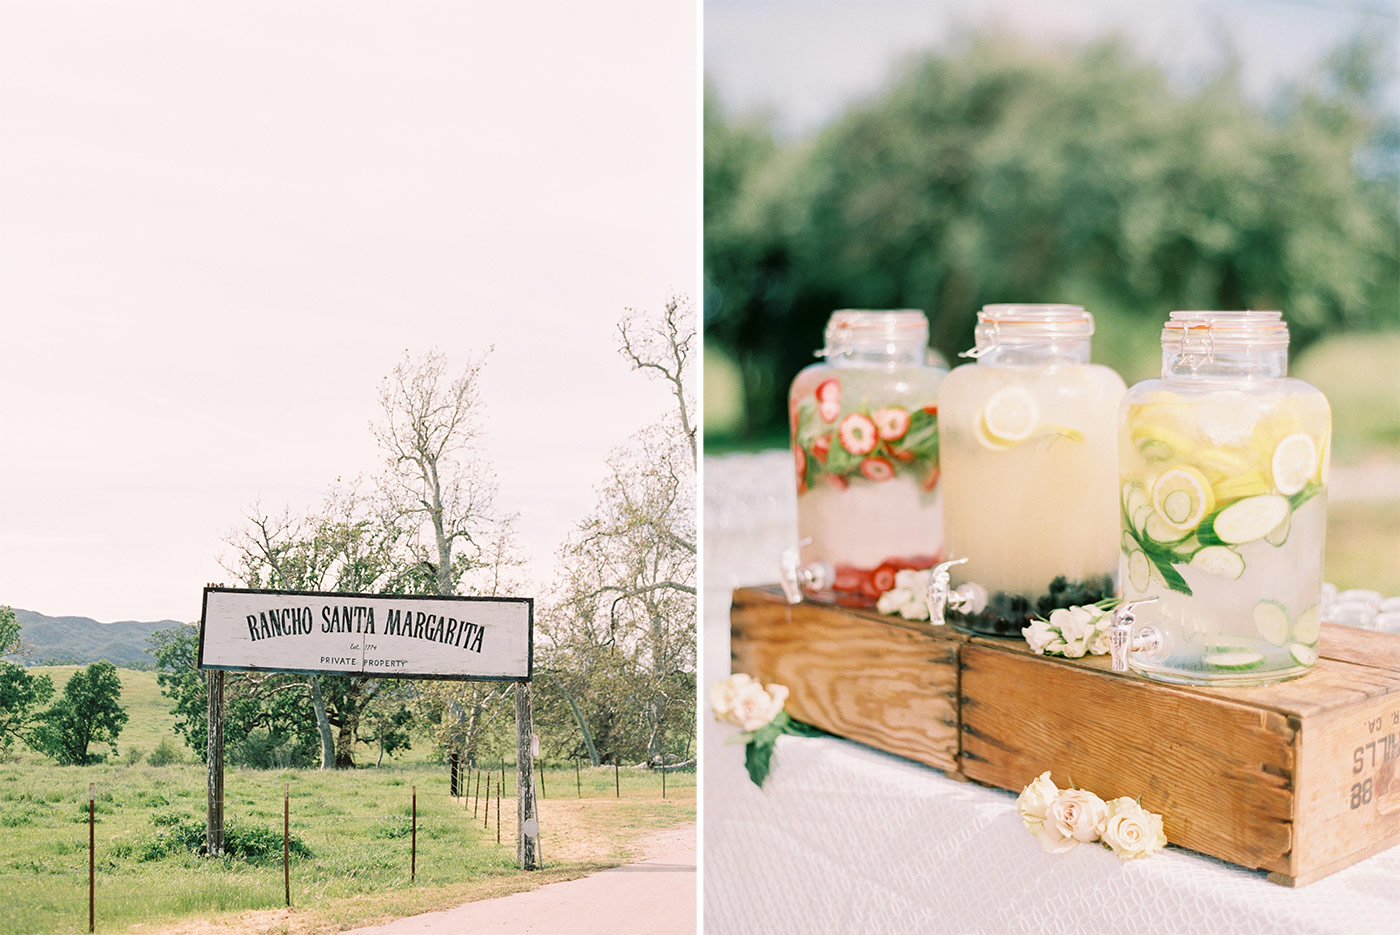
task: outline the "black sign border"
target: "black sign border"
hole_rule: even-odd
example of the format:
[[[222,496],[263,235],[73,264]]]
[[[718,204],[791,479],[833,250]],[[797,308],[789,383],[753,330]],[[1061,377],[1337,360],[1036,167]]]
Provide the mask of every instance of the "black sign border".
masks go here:
[[[262,672],[408,680],[427,680],[531,682],[533,674],[533,644],[534,598],[385,593],[340,592],[228,587],[210,585],[203,589],[200,623],[197,670],[212,670]],[[342,598],[377,598],[453,602],[508,602],[526,604],[528,612],[527,648],[527,673],[524,677],[512,676],[479,676],[436,674],[377,674],[316,669],[301,669],[255,666],[204,665],[205,633],[208,596],[211,592]]]

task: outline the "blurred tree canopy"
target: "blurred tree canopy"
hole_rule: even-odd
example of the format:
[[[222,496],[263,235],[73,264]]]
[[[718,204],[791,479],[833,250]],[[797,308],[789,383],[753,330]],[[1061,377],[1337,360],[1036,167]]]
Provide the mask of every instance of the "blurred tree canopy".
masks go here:
[[[907,63],[880,94],[853,107],[810,140],[782,145],[759,118],[731,118],[707,88],[704,117],[705,311],[707,342],[736,361],[744,380],[745,438],[774,440],[784,429],[786,383],[808,362],[830,310],[846,307],[918,307],[930,312],[933,345],[949,358],[971,345],[975,310],[989,302],[1065,302],[1087,306],[1100,322],[1094,356],[1138,379],[1168,311],[1180,308],[1280,308],[1291,326],[1295,353],[1331,330],[1393,327],[1400,323],[1400,133],[1383,100],[1393,69],[1393,37],[1360,37],[1333,55],[1324,74],[1281,92],[1267,108],[1245,99],[1233,68],[1186,92],[1116,39],[1052,49],[979,32]]]

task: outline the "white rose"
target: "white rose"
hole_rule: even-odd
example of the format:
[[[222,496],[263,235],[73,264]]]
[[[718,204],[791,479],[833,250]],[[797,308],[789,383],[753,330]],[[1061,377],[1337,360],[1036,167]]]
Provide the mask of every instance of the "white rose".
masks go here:
[[[903,569],[896,572],[895,581],[896,587],[905,589],[920,593],[926,591],[928,586],[929,570],[923,570]]]
[[[1065,608],[1054,610],[1050,617],[1051,625],[1058,628],[1067,644],[1084,643],[1092,636],[1094,629],[1094,615],[1084,607]]]
[[[899,612],[900,608],[910,601],[913,596],[909,590],[897,586],[879,595],[876,606],[878,611],[883,614],[894,614]]]
[[[1085,655],[1087,651],[1087,643],[1081,639],[1067,643],[1063,649],[1063,655],[1068,658],[1079,658]]]
[[[1060,791],[1050,778],[1050,771],[1045,771],[1023,789],[1017,801],[1018,812],[1028,830],[1033,831],[1044,819],[1048,808],[1058,796]]]
[[[1089,653],[1096,655],[1104,655],[1110,652],[1109,632],[1111,627],[1111,623],[1108,613],[1103,613],[1095,622],[1095,630],[1087,645]]]
[[[714,684],[710,691],[710,699],[715,718],[722,721],[727,720],[733,709],[734,699],[739,691],[753,681],[751,677],[744,673],[735,673],[728,677]]]
[[[789,691],[787,687],[779,684],[771,684],[766,688],[756,681],[752,681],[738,690],[733,698],[732,709],[725,719],[735,724],[745,731],[755,731],[765,726],[781,713]]]
[[[1030,625],[1022,629],[1022,634],[1030,648],[1037,654],[1044,654],[1046,647],[1058,637],[1049,622],[1037,619],[1031,621]]]
[[[1041,822],[1030,830],[1045,851],[1052,853],[1065,853],[1078,845],[1079,841],[1073,837],[1062,834],[1048,822]]]
[[[1167,843],[1161,816],[1144,810],[1133,798],[1121,797],[1107,803],[1108,814],[1101,836],[1103,841],[1122,860],[1138,859],[1160,851]]]
[[[914,596],[898,611],[905,619],[915,620],[929,620],[930,614],[927,601],[921,596],[922,592],[914,592]]]
[[[1055,835],[1073,838],[1081,842],[1091,842],[1097,839],[1102,833],[1108,817],[1107,803],[1092,793],[1081,789],[1069,789],[1062,792],[1047,809],[1043,824]]]

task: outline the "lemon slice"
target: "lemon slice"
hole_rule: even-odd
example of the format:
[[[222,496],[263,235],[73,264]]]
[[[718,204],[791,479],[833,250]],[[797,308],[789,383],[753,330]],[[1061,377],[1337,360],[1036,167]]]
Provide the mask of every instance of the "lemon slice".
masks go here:
[[[1215,482],[1212,486],[1213,493],[1217,502],[1222,502],[1270,493],[1271,489],[1269,482],[1261,471],[1253,468],[1244,472]]]
[[[1256,470],[1256,458],[1251,458],[1239,453],[1221,448],[1198,447],[1188,453],[1186,460],[1203,472],[1212,484],[1217,484]]]
[[[1030,393],[1022,387],[1012,386],[998,391],[986,402],[981,415],[981,427],[990,440],[1001,445],[1010,445],[1026,440],[1033,433],[1039,418],[1039,407]]]
[[[977,441],[982,447],[995,451],[1004,451],[1013,447],[1015,443],[1005,442],[995,439],[988,433],[983,415],[979,414],[974,427],[974,435]]]
[[[1054,424],[1048,424],[1043,427],[1046,435],[1058,439],[1068,440],[1074,442],[1083,442],[1086,436],[1079,430],[1069,426]]]
[[[1156,478],[1152,486],[1152,503],[1155,512],[1164,522],[1175,529],[1182,530],[1193,528],[1201,522],[1214,506],[1214,495],[1205,477],[1194,468],[1180,467],[1165,471]]]
[[[1145,459],[1151,462],[1172,460],[1193,447],[1193,443],[1189,435],[1162,424],[1150,421],[1139,421],[1132,424],[1131,435],[1134,445]]]
[[[1318,446],[1308,434],[1299,432],[1288,436],[1281,441],[1274,450],[1271,461],[1271,473],[1275,488],[1283,495],[1290,496],[1301,491],[1316,472],[1318,465]]]

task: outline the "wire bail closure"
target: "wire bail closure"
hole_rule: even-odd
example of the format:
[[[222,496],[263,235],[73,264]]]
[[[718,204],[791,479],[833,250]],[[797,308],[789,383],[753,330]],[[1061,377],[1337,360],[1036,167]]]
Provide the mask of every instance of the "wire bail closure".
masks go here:
[[[1190,370],[1195,371],[1214,360],[1215,355],[1214,338],[1210,322],[1187,323],[1183,326],[1178,360]]]

